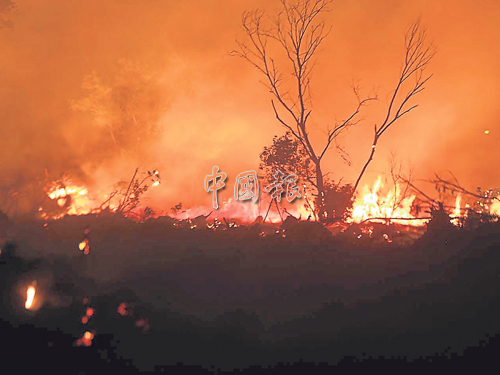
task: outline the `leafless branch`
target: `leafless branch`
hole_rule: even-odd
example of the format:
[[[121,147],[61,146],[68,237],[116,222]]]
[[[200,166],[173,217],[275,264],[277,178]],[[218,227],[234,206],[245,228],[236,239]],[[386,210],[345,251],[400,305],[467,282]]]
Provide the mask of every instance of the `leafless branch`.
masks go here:
[[[368,166],[373,159],[377,144],[381,137],[395,122],[418,106],[417,104],[410,106],[407,105],[416,95],[425,89],[425,85],[432,76],[432,74],[426,75],[426,68],[436,53],[432,43],[427,44],[426,39],[427,38],[425,29],[421,26],[420,19],[410,25],[405,35],[405,56],[396,87],[391,97],[385,117],[380,127],[374,126],[374,135],[371,152],[358,177],[355,183],[353,192],[356,190]],[[402,92],[404,83],[412,77],[415,77],[415,83],[403,94]]]

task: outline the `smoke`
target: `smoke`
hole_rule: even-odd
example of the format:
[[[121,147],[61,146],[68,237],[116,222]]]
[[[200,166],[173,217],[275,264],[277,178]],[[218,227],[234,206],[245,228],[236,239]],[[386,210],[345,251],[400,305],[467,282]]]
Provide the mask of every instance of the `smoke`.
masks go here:
[[[17,196],[14,210],[29,211],[38,205],[40,188],[47,180],[56,180],[65,175],[94,191],[105,192],[117,181],[130,179],[136,167],[160,170],[163,184],[149,194],[149,204],[159,212],[183,201],[184,207],[210,205],[211,197],[203,190],[203,180],[215,164],[228,174],[227,188],[221,192],[220,201],[230,198],[236,174],[248,170],[257,170],[259,152],[285,131],[275,120],[266,89],[259,81],[263,79],[252,66],[227,54],[236,46],[235,38],[245,38],[240,26],[242,12],[257,7],[272,13],[280,4],[259,0],[242,2],[220,1],[96,1],[76,2],[21,0],[0,2],[0,88],[0,124],[3,136],[0,140],[0,184],[4,205]],[[415,1],[402,3],[396,0],[372,1],[333,2],[324,20],[332,29],[319,54],[313,77],[313,111],[310,130],[312,140],[318,149],[323,145],[327,127],[347,117],[355,107],[356,100],[350,88],[353,81],[361,83],[366,94],[375,89],[381,99],[364,110],[364,122],[341,137],[340,142],[349,155],[350,165],[346,164],[334,148],[328,154],[324,168],[334,180],[354,181],[369,153],[374,123],[380,124],[403,58],[405,26],[420,16],[438,52],[429,69],[434,75],[427,87],[415,100],[420,106],[392,127],[379,144],[376,157],[362,183],[372,183],[378,174],[388,172],[387,157],[394,151],[404,163],[414,166],[419,178],[430,178],[435,171],[451,170],[467,188],[500,186],[500,176],[491,172],[498,157],[497,97],[500,85],[497,63],[500,53],[500,28],[496,20],[500,5],[494,1],[485,2]]]

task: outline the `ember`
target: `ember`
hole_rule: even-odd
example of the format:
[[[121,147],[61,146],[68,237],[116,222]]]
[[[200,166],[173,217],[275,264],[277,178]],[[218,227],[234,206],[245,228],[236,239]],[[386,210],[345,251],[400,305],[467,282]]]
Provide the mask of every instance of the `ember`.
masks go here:
[[[82,337],[75,342],[75,345],[78,346],[84,346],[88,347],[92,345],[92,341],[95,335],[94,332],[86,331],[82,336]]]
[[[125,316],[129,314],[128,310],[127,305],[126,303],[120,303],[120,305],[118,307],[117,311],[121,316]]]

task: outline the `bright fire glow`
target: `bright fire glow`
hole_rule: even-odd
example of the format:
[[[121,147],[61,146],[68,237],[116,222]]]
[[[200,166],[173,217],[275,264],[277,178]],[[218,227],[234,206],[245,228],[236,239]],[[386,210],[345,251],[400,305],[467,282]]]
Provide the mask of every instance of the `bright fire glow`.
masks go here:
[[[259,205],[252,202],[235,201],[230,197],[227,202],[223,202],[219,209],[215,210],[211,207],[203,206],[188,208],[185,212],[175,215],[175,218],[180,220],[189,219],[193,219],[201,215],[208,215],[211,211],[212,213],[207,219],[207,223],[213,222],[216,217],[224,224],[223,218],[230,219],[238,219],[243,223],[249,224],[255,221],[259,215],[264,218],[269,207],[269,201],[262,201],[259,209]],[[288,213],[305,221],[310,215],[312,220],[314,220],[314,216],[311,211],[305,208],[303,200],[299,200],[295,205],[285,206]],[[281,213],[281,217],[277,210],[273,201],[267,216],[266,222],[275,223],[281,223],[281,218],[285,219],[289,215],[284,211],[282,203],[279,204]]]
[[[461,206],[460,208],[461,200],[461,196],[459,193],[456,199],[455,206],[455,208],[453,214],[454,217],[460,217],[461,215]]]
[[[26,297],[25,307],[26,309],[30,309],[31,308],[33,304],[36,291],[35,287],[32,285],[28,287],[26,294],[27,298]]]
[[[380,175],[371,189],[365,186],[363,194],[359,195],[353,205],[353,209],[351,217],[351,221],[358,222],[358,223],[371,218],[401,218],[410,220],[395,220],[395,222],[405,225],[421,226],[426,224],[424,220],[411,220],[416,217],[411,214],[412,203],[415,199],[415,195],[403,196],[401,187],[397,184],[395,188],[390,189],[386,194],[382,194],[383,186]],[[382,219],[378,220],[374,220],[371,222],[380,222],[385,223],[387,220]]]
[[[85,238],[85,240],[79,243],[79,250],[82,251],[84,250],[87,245],[87,241]]]
[[[500,201],[497,199],[495,199],[490,206],[490,214],[498,216],[500,216]]]
[[[92,345],[92,339],[93,339],[95,335],[94,332],[87,331],[82,335],[83,336],[74,343],[78,346],[82,346],[83,345],[88,347]]]
[[[42,217],[46,219],[50,218],[52,219],[56,219],[60,218],[66,214],[75,215],[82,215],[90,213],[93,207],[99,205],[89,197],[87,188],[73,184],[71,180],[65,179],[60,183],[53,182],[46,190],[48,197],[57,204],[58,207],[62,208],[67,207],[66,213],[48,214],[44,211],[44,207],[40,207],[39,209],[42,213]]]
[[[454,212],[453,210],[452,217],[453,217],[452,222],[455,225],[460,225],[461,209],[461,196],[459,193],[456,198]]]
[[[92,339],[94,338],[94,333],[87,331],[83,334],[81,341],[82,344],[88,347],[89,345],[90,347],[92,343]]]

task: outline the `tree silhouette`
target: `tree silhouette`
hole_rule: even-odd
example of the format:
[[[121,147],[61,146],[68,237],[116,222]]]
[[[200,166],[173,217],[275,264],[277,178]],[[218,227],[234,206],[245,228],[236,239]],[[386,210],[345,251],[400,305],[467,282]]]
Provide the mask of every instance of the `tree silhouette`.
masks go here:
[[[376,100],[378,96],[361,97],[359,85],[352,88],[358,101],[354,111],[345,119],[327,131],[326,141],[322,147],[314,147],[309,136],[309,120],[313,110],[310,88],[310,81],[318,49],[328,35],[324,22],[318,21],[318,17],[327,9],[332,0],[281,0],[281,9],[273,19],[264,18],[264,12],[259,10],[245,12],[242,17],[242,23],[248,42],[237,41],[238,48],[232,51],[231,55],[243,58],[265,76],[265,84],[272,96],[271,104],[277,120],[300,144],[314,167],[314,185],[316,190],[320,220],[328,220],[328,213],[325,208],[325,198],[326,186],[322,166],[322,161],[326,153],[333,145],[341,149],[337,142],[338,136],[352,126],[360,122],[359,113],[364,106],[371,101]],[[406,105],[412,97],[422,91],[429,77],[424,76],[423,71],[433,55],[430,47],[424,48],[425,35],[418,21],[412,25],[406,37],[406,54],[402,72],[389,106],[387,118],[379,128],[375,127],[375,136],[370,157],[364,166],[352,190],[352,195],[366,169],[373,158],[375,147],[382,134],[396,121],[417,106],[406,109]],[[404,83],[412,76],[417,76],[417,83],[403,98],[400,103],[396,103]],[[272,55],[270,46],[273,41],[286,56],[286,63],[280,64],[275,55]],[[291,72],[292,80],[291,85],[285,85],[284,72]]]

